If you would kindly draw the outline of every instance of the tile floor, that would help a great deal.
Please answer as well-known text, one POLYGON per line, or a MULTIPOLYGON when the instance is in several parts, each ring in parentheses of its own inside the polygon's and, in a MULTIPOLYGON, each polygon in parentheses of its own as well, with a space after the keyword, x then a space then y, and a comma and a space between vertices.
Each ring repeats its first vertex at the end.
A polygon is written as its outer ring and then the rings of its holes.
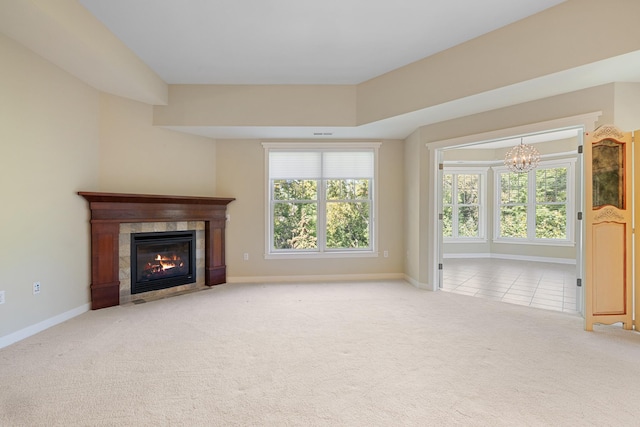
POLYGON ((552 310, 561 311, 575 314, 577 309, 576 302, 576 266, 572 265, 538 262, 492 259, 467 259, 445 258, 443 264, 443 291, 497 300, 505 302, 552 310))

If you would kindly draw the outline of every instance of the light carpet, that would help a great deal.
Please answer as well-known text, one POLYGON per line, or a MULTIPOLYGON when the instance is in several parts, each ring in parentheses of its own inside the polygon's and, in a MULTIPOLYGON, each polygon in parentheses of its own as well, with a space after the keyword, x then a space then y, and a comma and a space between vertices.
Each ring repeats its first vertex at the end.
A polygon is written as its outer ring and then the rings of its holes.
POLYGON ((640 425, 640 335, 615 326, 599 327, 593 332, 583 332, 583 320, 576 316, 442 292, 423 291, 401 281, 299 284, 226 284, 207 290, 156 301, 89 312, 0 350, 0 426, 464 426, 640 425))

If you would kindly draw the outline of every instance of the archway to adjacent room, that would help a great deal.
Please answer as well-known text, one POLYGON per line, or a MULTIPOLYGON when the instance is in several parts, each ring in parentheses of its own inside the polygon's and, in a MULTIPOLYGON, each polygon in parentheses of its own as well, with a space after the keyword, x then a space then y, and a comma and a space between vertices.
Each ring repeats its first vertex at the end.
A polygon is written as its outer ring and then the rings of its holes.
POLYGON ((491 139, 479 134, 475 140, 472 136, 431 145, 434 170, 433 207, 436 212, 432 229, 437 237, 434 249, 434 288, 454 292, 524 305, 582 314, 584 298, 581 283, 583 276, 583 237, 582 222, 577 219, 583 204, 583 174, 582 155, 577 152, 582 145, 585 129, 591 130, 598 114, 573 119, 573 124, 551 123, 545 128, 504 130, 491 139), (539 170, 532 173, 516 189, 528 191, 527 211, 528 219, 521 223, 533 228, 521 234, 514 234, 504 222, 509 219, 509 206, 505 206, 502 185, 505 181, 504 154, 508 148, 520 143, 521 137, 525 143, 538 147, 542 157, 539 170), (548 230, 540 222, 550 207, 554 213, 563 212, 565 219, 563 234, 545 235, 548 230), (559 194, 545 206, 535 193, 559 194), (477 228, 469 225, 469 217, 478 216, 477 228), (478 184, 477 193, 472 188, 474 183, 478 184))

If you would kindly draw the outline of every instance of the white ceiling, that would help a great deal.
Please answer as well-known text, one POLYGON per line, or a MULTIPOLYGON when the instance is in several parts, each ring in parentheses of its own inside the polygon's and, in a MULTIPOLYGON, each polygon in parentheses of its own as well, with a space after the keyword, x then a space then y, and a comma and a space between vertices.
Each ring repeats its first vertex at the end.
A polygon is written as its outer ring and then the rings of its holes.
POLYGON ((232 0, 78 0, 169 84, 357 84, 514 22, 563 2, 561 0, 232 0))

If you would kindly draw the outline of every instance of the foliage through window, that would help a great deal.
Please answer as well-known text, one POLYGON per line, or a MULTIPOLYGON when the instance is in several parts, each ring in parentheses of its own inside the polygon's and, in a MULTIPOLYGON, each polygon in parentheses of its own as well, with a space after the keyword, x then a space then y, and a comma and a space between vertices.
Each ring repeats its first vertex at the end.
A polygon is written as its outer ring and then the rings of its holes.
POLYGON ((364 148, 319 148, 315 149, 299 148, 292 149, 280 148, 270 148, 269 144, 264 144, 267 149, 269 184, 269 240, 268 254, 287 253, 368 252, 373 251, 373 194, 376 148, 369 144, 364 148))
POLYGON ((549 240, 554 241, 569 241, 572 237, 572 231, 568 219, 572 209, 570 193, 573 164, 565 162, 542 164, 538 168, 526 173, 514 173, 501 168, 496 171, 498 218, 496 230, 497 239, 521 239, 531 241, 549 240))
POLYGON ((485 237, 484 228, 484 183, 486 179, 485 168, 483 172, 469 171, 445 171, 443 175, 443 235, 445 239, 477 239, 485 237))

